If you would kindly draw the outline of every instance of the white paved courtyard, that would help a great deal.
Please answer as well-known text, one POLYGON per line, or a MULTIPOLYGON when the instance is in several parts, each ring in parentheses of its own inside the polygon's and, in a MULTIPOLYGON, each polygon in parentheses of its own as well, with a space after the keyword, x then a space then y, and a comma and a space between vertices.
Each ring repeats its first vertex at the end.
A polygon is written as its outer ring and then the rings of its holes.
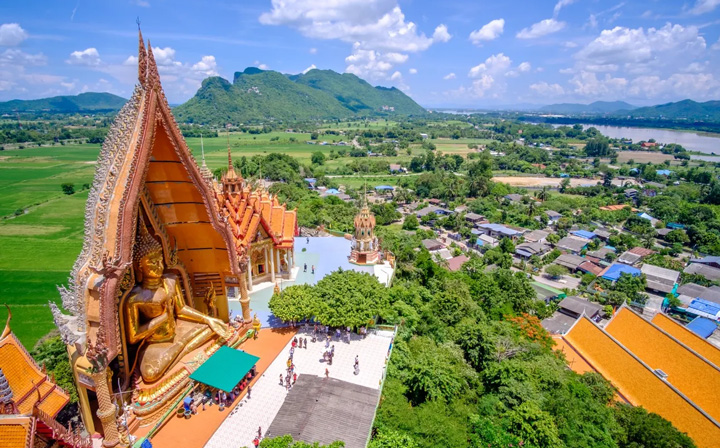
MULTIPOLYGON (((326 344, 319 341, 312 344, 310 335, 306 335, 300 330, 297 337, 308 338, 308 349, 295 348, 293 359, 298 376, 309 375, 324 377, 326 367, 331 378, 379 390, 385 367, 392 336, 388 331, 376 335, 368 335, 364 340, 354 334, 350 344, 333 339, 331 344, 335 344, 335 354, 332 366, 321 360, 326 344), (354 375, 354 363, 356 354, 359 358, 360 371, 358 375, 354 375)), ((281 374, 285 378, 291 341, 253 386, 250 399, 245 398, 237 404, 205 446, 212 448, 230 448, 251 447, 259 427, 265 433, 283 405, 287 392, 285 387, 280 385, 279 379, 281 374)))

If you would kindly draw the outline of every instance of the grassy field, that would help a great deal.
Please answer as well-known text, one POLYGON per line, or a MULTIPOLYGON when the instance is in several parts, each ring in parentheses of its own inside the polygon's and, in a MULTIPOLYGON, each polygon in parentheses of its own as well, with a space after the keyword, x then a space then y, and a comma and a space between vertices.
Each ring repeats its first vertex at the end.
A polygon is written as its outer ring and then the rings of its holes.
MULTIPOLYGON (((65 282, 72 265, 82 246, 83 217, 87 191, 79 192, 71 196, 62 193, 61 184, 67 182, 74 183, 77 190, 92 181, 99 145, 70 145, 47 148, 36 148, 3 152, 0 161, 0 215, 7 218, 0 221, 0 303, 7 303, 13 311, 13 330, 25 345, 31 348, 39 338, 54 328, 48 306, 48 301, 59 301, 56 286, 65 282), (15 210, 22 214, 14 217, 15 210)), ((0 312, 0 319, 6 319, 5 307, 0 312)))

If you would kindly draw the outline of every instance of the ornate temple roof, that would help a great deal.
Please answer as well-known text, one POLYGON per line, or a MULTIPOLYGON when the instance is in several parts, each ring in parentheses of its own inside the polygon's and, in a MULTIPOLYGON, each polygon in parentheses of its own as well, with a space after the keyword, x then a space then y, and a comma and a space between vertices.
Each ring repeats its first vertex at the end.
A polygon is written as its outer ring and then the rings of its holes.
POLYGON ((241 176, 237 174, 233 166, 229 146, 228 148, 228 170, 222 179, 222 183, 216 192, 216 200, 221 209, 223 216, 226 216, 232 232, 236 248, 239 253, 243 253, 251 245, 260 229, 271 238, 276 248, 292 248, 294 244, 294 237, 298 234, 296 210, 286 210, 285 204, 280 204, 277 198, 268 193, 267 189, 261 188, 253 189, 241 176))
POLYGON ((95 339, 99 326, 108 329, 106 341, 111 359, 123 350, 115 295, 131 270, 132 253, 140 208, 145 210, 167 257, 191 277, 196 273, 211 274, 221 278, 227 274, 238 275, 238 260, 229 226, 223 220, 215 203, 213 189, 207 178, 208 172, 202 171, 194 159, 178 127, 163 91, 151 46, 146 47, 140 33, 138 57, 138 83, 130 99, 118 114, 109 131, 99 156, 94 180, 88 198, 85 216, 85 236, 82 251, 73 267, 67 287, 60 288, 64 308, 70 315, 63 315, 57 307, 51 304, 55 321, 66 343, 79 345, 82 352, 86 342, 95 339))
POLYGON ((9 319, 0 341, 0 370, 10 387, 13 399, 20 414, 32 414, 33 407, 37 404, 38 408, 53 417, 69 402, 69 395, 50 380, 29 354, 9 328, 9 319))

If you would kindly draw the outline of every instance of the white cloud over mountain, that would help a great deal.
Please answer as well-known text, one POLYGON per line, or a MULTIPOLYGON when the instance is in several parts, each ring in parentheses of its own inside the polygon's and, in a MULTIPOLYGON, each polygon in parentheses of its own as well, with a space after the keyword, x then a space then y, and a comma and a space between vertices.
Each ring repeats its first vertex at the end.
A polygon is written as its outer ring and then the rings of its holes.
POLYGON ((438 24, 430 37, 419 31, 417 25, 411 21, 407 21, 403 12, 395 0, 340 0, 329 3, 323 0, 272 0, 271 10, 260 15, 260 23, 267 25, 284 25, 296 29, 305 37, 328 40, 338 40, 352 44, 352 52, 346 59, 347 64, 346 71, 372 79, 389 79, 394 68, 407 60, 408 53, 424 52, 435 42, 448 42, 452 37, 446 25, 438 24))

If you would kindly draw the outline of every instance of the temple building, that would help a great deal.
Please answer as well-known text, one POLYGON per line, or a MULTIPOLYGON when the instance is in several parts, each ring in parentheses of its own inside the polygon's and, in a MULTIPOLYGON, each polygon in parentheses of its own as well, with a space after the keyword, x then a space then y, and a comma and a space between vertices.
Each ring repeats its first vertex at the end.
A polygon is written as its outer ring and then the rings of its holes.
POLYGON ((247 271, 247 288, 252 290, 253 286, 261 282, 275 282, 277 278, 291 279, 294 263, 294 237, 299 234, 296 211, 290 211, 266 190, 259 188, 254 188, 236 172, 232 162, 230 149, 228 146, 228 170, 222 177, 220 184, 214 183, 217 201, 222 207, 222 214, 227 220, 231 227, 234 243, 238 251, 247 253, 250 261, 247 271))
POLYGON ((73 448, 88 448, 92 446, 90 439, 80 437, 78 429, 67 428, 55 419, 60 411, 67 405, 70 399, 69 394, 55 384, 32 358, 10 329, 11 312, 0 338, 0 446, 4 448, 31 448, 35 446, 51 446, 57 443, 73 448))
POLYGON ((373 265, 381 262, 378 240, 374 233, 376 222, 374 214, 370 210, 365 197, 361 211, 354 217, 354 232, 351 247, 350 262, 359 265, 373 265))
POLYGON ((68 350, 78 392, 80 413, 88 433, 103 435, 105 447, 130 445, 129 434, 160 419, 177 398, 192 389, 190 375, 222 346, 238 347, 252 320, 247 288, 252 282, 284 274, 294 267, 293 238, 297 228, 295 211, 289 211, 265 190, 253 189, 235 172, 230 159, 227 173, 218 184, 205 164, 199 168, 181 134, 163 91, 152 49, 139 35, 138 83, 128 103, 120 110, 103 144, 86 207, 84 243, 66 286, 59 288, 63 307, 70 314, 64 314, 53 302, 49 305, 68 350), (228 300, 239 299, 244 325, 229 325, 228 300))

